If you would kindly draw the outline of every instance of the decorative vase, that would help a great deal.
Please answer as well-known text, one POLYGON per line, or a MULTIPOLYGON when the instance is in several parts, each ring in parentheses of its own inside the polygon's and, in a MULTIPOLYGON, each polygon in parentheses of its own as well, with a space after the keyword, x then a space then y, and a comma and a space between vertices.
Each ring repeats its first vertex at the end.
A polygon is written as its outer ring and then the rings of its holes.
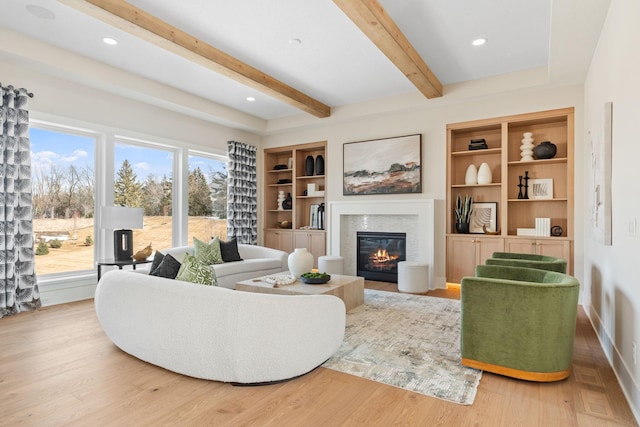
POLYGON ((468 223, 456 223, 455 225, 456 231, 457 233, 464 234, 468 234, 469 232, 469 228, 470 224, 468 223))
POLYGON ((292 208, 292 198, 291 193, 287 193, 287 195, 283 202, 282 201, 282 206, 284 210, 291 210, 292 208))
POLYGON ((324 159, 322 155, 317 155, 315 161, 315 175, 324 175, 324 159))
POLYGON ((478 170, 477 177, 477 183, 481 185, 485 185, 493 183, 492 182, 492 173, 490 168, 488 164, 486 163, 482 163, 479 168, 478 170))
POLYGON ((556 155, 557 149, 556 145, 548 141, 543 141, 533 149, 534 156, 538 159, 551 159, 556 155))
POLYGON ((312 254, 308 252, 306 248, 295 248, 294 252, 291 253, 288 257, 288 267, 291 274, 295 277, 299 277, 303 274, 311 271, 313 267, 314 259, 312 254))
POLYGON ((305 172, 306 176, 312 176, 314 173, 314 168, 315 166, 313 157, 309 155, 309 156, 306 157, 305 162, 305 172))
POLYGON ((478 183, 477 181, 478 175, 477 177, 478 171, 474 164, 470 164, 467 169, 465 175, 465 184, 468 185, 473 185, 478 183))
POLYGON ((279 191, 278 195, 277 204, 277 210, 282 210, 284 209, 283 202, 284 202, 286 197, 284 193, 284 191, 279 191))
POLYGON ((521 152, 521 161, 533 161, 533 153, 534 143, 533 145, 534 140, 531 132, 526 132, 523 134, 522 145, 520 146, 521 152))

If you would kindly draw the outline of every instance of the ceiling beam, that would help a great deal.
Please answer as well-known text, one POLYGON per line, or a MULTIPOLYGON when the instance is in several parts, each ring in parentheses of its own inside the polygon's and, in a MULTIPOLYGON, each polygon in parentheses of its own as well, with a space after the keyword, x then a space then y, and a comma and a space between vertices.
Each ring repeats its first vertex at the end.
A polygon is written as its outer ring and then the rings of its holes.
POLYGON ((427 98, 441 97, 443 93, 442 84, 413 47, 409 41, 377 0, 332 0, 360 29, 400 70, 427 98))
POLYGON ((311 97, 204 42, 180 30, 123 0, 57 0, 108 24, 141 38, 153 44, 201 65, 294 107, 320 118, 329 117, 331 113, 330 107, 311 97))

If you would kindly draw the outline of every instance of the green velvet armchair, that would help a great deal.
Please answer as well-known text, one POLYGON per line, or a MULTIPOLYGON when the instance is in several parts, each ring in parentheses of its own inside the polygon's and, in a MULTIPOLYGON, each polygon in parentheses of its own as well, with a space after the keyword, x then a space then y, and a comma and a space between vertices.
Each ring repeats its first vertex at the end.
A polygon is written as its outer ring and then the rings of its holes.
POLYGON ((505 266, 478 265, 475 277, 463 277, 461 281, 461 348, 463 365, 524 380, 546 382, 562 380, 570 376, 577 312, 579 282, 574 277, 561 273, 536 269, 505 266))
POLYGON ((555 257, 531 254, 502 252, 494 252, 491 258, 487 259, 485 264, 490 265, 501 265, 518 267, 535 268, 563 273, 566 273, 567 266, 567 262, 563 259, 555 257))

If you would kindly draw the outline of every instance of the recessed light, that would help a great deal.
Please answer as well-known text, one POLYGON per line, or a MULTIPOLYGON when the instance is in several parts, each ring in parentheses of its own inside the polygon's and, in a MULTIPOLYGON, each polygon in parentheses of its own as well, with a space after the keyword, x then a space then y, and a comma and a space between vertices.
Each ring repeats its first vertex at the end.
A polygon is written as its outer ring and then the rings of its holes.
POLYGON ((302 40, 298 38, 293 38, 289 39, 289 44, 292 45, 300 45, 302 42, 302 40))
POLYGON ((250 96, 245 99, 250 102, 254 102, 256 100, 255 97, 250 96))
POLYGON ((109 45, 116 45, 118 44, 117 40, 114 39, 109 37, 105 37, 101 40, 106 44, 109 45))
POLYGON ((483 38, 479 38, 472 41, 472 43, 473 46, 479 46, 484 45, 487 41, 487 39, 483 38))
POLYGON ((48 9, 37 5, 30 4, 25 6, 25 8, 28 12, 37 17, 43 19, 51 20, 55 19, 55 14, 48 9))

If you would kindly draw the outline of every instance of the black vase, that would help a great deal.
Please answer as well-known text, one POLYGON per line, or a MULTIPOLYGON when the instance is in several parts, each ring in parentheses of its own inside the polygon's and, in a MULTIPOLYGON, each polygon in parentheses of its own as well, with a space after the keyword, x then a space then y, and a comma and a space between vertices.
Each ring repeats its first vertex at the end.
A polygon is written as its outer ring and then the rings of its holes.
POLYGON ((315 175, 324 175, 324 159, 322 155, 317 155, 315 161, 315 175))
POLYGON ((556 154, 557 149, 556 145, 548 141, 543 141, 533 149, 534 156, 538 159, 549 159, 553 158, 556 154))
POLYGON ((287 197, 285 199, 282 203, 282 206, 284 210, 291 210, 292 208, 292 198, 291 193, 287 193, 287 197))
POLYGON ((310 155, 306 157, 305 162, 305 172, 306 176, 312 176, 314 173, 314 166, 315 168, 313 156, 310 156, 310 155))
POLYGON ((469 232, 469 225, 471 225, 467 222, 468 223, 457 223, 455 224, 456 232, 462 234, 468 234, 469 232))

